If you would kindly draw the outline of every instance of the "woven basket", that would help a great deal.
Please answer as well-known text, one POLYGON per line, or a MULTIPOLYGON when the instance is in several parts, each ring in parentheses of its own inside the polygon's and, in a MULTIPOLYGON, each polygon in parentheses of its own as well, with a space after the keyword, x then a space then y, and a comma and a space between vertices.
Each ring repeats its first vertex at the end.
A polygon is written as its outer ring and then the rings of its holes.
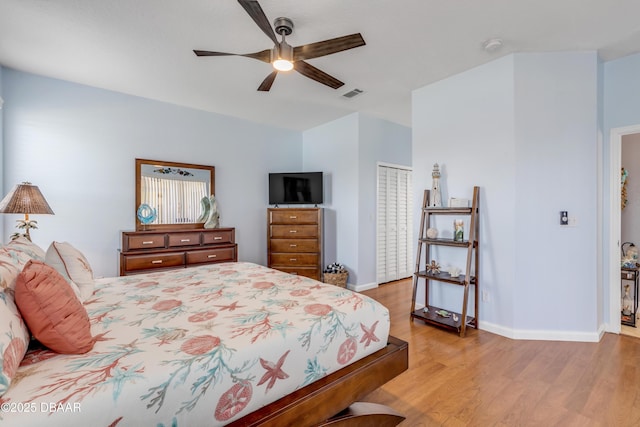
POLYGON ((342 287, 346 287, 348 276, 348 272, 341 273, 324 273, 323 278, 324 276, 324 283, 330 284, 342 287))

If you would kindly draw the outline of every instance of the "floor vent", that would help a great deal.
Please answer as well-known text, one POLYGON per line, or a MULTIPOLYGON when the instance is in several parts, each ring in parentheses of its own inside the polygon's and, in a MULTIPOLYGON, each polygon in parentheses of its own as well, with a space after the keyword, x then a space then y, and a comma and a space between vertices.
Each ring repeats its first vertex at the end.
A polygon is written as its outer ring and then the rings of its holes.
POLYGON ((358 89, 356 88, 342 95, 344 97, 349 99, 359 95, 363 93, 363 90, 358 89))

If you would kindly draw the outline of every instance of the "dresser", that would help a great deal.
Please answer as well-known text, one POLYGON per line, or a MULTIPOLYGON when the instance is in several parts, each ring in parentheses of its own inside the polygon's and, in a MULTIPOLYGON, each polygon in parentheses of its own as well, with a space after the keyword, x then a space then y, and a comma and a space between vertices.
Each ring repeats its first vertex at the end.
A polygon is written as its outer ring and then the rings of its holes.
POLYGON ((190 267, 204 264, 237 261, 237 247, 234 228, 218 228, 214 229, 198 229, 167 231, 136 231, 122 232, 122 245, 120 253, 120 275, 123 276, 132 274, 145 273, 160 269, 170 269, 190 267))
POLYGON ((323 208, 268 208, 267 216, 268 267, 289 273, 309 277, 321 281, 323 268, 323 208))

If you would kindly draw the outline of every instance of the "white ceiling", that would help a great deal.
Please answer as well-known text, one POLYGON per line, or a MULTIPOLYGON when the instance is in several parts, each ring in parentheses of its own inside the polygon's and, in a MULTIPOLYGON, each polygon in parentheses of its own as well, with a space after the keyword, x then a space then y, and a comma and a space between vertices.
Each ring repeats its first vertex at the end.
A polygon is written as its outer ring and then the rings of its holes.
POLYGON ((342 88, 334 90, 294 72, 279 74, 270 92, 257 92, 257 87, 272 70, 269 64, 243 57, 195 57, 193 49, 246 53, 272 48, 272 43, 235 0, 0 0, 0 64, 19 70, 296 130, 304 130, 357 111, 409 126, 411 122, 411 91, 431 83, 513 52, 596 50, 605 61, 640 51, 640 0, 261 0, 260 5, 271 22, 280 15, 292 19, 295 25, 294 33, 286 39, 293 47, 358 32, 362 33, 366 46, 307 61, 346 83, 342 88), (503 39, 503 47, 494 53, 482 49, 483 40, 496 37, 503 39), (366 92, 350 101, 341 95, 356 87, 366 92))

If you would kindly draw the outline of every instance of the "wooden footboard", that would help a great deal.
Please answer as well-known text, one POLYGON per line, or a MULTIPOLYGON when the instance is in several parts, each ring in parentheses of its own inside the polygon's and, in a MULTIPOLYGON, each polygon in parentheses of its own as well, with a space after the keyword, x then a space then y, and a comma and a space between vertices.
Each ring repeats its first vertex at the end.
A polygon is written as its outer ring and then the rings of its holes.
POLYGON ((386 347, 344 368, 286 396, 230 424, 230 426, 307 426, 328 425, 335 426, 358 425, 357 418, 370 420, 373 425, 397 425, 404 417, 381 405, 358 404, 345 411, 349 406, 398 375, 408 369, 408 343, 389 335, 388 343, 386 347), (337 414, 336 418, 330 419, 337 414))

